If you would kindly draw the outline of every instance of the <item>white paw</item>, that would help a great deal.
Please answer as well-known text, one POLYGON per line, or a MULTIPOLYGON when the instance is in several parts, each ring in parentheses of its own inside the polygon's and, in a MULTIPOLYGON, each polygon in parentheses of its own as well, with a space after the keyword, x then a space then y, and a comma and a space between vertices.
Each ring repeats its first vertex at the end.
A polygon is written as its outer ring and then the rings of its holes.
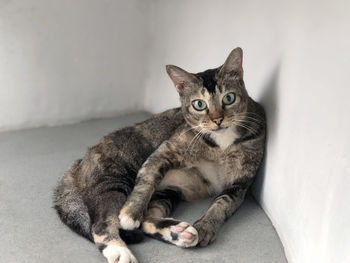
POLYGON ((102 254, 107 258, 108 262, 109 263, 137 263, 137 261, 133 254, 131 252, 127 247, 125 247, 114 245, 108 245, 102 252, 102 254))
POLYGON ((180 224, 174 225, 170 227, 170 235, 172 240, 170 242, 180 247, 186 247, 184 248, 196 246, 198 242, 198 233, 196 229, 189 224, 185 222, 181 222, 180 224))
POLYGON ((127 230, 131 230, 139 228, 140 224, 140 221, 138 220, 134 220, 130 217, 126 215, 119 215, 120 224, 123 229, 127 230))

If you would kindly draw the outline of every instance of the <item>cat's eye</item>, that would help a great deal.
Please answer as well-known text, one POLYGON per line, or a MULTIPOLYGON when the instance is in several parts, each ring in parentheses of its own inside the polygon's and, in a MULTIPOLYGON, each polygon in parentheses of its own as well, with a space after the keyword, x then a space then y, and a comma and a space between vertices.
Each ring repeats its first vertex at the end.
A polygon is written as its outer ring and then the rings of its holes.
POLYGON ((202 111, 206 109, 207 107, 207 105, 205 101, 201 100, 194 100, 192 103, 192 105, 194 108, 195 109, 198 111, 202 111))
POLYGON ((228 105, 232 104, 235 100, 235 94, 233 93, 229 93, 225 95, 222 100, 223 105, 228 105))

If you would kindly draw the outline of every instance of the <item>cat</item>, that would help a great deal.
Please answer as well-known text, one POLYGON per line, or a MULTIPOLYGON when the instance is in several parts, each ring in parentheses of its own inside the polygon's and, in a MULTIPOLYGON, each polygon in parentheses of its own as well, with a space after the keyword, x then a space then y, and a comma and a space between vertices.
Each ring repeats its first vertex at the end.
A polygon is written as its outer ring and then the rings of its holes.
POLYGON ((214 241, 220 227, 237 209, 243 201, 246 193, 262 161, 264 152, 266 125, 264 109, 249 96, 244 85, 242 63, 243 53, 241 48, 236 48, 230 54, 222 66, 199 73, 193 74, 173 65, 167 65, 166 70, 180 96, 181 107, 166 111, 132 127, 120 129, 102 138, 97 145, 90 148, 83 159, 77 160, 62 178, 54 192, 54 205, 61 220, 76 232, 94 242, 110 263, 136 263, 136 259, 127 247, 126 243, 140 242, 144 234, 180 247, 205 246, 214 241), (169 217, 176 205, 182 200, 191 201, 209 196, 217 196, 204 215, 192 225, 169 217))

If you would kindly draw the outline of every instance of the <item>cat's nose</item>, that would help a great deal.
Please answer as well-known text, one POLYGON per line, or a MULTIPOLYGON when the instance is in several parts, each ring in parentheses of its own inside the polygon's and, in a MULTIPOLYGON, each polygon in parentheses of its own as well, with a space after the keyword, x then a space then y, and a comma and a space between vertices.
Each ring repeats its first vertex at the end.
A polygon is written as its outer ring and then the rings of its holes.
POLYGON ((211 121, 215 122, 218 126, 220 126, 223 120, 223 119, 221 116, 220 118, 216 118, 211 121))

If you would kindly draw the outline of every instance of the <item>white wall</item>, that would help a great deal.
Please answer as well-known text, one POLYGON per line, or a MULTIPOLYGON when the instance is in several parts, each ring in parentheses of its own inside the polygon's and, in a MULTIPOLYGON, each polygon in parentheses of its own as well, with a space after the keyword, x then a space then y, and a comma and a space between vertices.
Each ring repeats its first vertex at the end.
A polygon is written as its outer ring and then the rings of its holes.
POLYGON ((350 185, 350 120, 349 88, 350 84, 350 29, 349 2, 344 0, 326 1, 284 1, 272 0, 228 1, 191 0, 183 1, 130 0, 126 1, 90 0, 61 1, 43 0, 0 0, 0 130, 61 123, 137 110, 143 108, 155 112, 179 105, 177 94, 165 72, 164 64, 174 64, 194 72, 221 65, 233 47, 240 46, 244 49, 245 82, 251 96, 262 103, 267 111, 269 134, 265 167, 254 187, 254 193, 273 222, 284 244, 289 262, 350 263, 350 215, 348 190, 350 185))
POLYGON ((250 90, 252 95, 257 95, 277 66, 281 51, 281 34, 284 29, 281 14, 268 15, 273 4, 276 9, 282 9, 283 4, 278 1, 218 1, 216 5, 211 1, 168 1, 155 1, 151 8, 150 32, 151 38, 149 61, 149 77, 146 83, 146 108, 153 111, 159 111, 179 104, 177 93, 165 71, 165 64, 175 64, 191 72, 197 72, 220 66, 225 60, 231 50, 238 46, 243 47, 245 53, 244 58, 245 67, 246 83, 250 90))
POLYGON ((145 70, 144 65, 146 50, 146 25, 147 3, 137 0, 119 1, 101 0, 24 0, 2 0, 0 4, 0 130, 5 130, 51 124, 57 124, 76 121, 84 119, 111 115, 126 111, 135 111, 143 108, 143 103, 145 70))
POLYGON ((194 72, 217 66, 223 63, 230 50, 238 45, 244 48, 245 84, 252 97, 263 103, 267 111, 269 134, 265 170, 260 175, 254 187, 254 193, 273 222, 284 244, 287 256, 290 262, 305 263, 315 262, 340 263, 350 262, 350 215, 348 190, 350 186, 350 117, 349 89, 350 83, 350 35, 349 1, 282 1, 274 0, 260 1, 256 0, 248 1, 168 1, 153 1, 150 24, 151 42, 149 56, 148 78, 146 84, 146 109, 156 112, 179 104, 176 92, 166 74, 164 68, 164 64, 174 64, 194 72))

